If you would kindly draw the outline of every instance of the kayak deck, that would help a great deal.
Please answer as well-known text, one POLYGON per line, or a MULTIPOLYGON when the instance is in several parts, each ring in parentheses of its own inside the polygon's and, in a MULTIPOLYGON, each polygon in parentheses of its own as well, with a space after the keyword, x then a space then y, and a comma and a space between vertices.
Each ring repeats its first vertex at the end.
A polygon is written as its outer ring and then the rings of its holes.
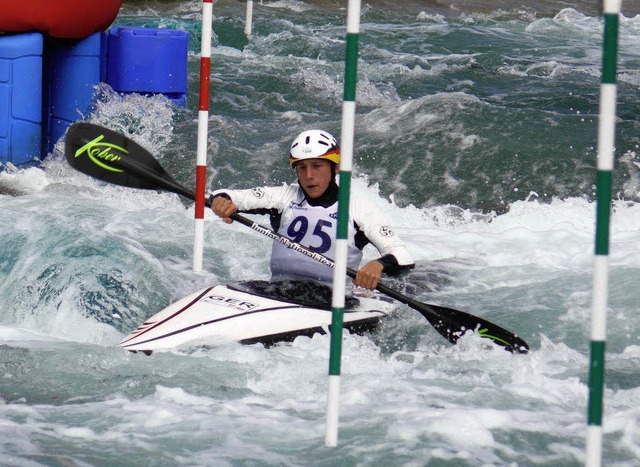
MULTIPOLYGON (((132 351, 141 351, 145 353, 176 348, 186 344, 214 345, 226 341, 234 341, 246 344, 261 343, 267 347, 279 342, 291 341, 298 337, 327 332, 332 319, 331 303, 331 288, 301 281, 246 281, 225 286, 220 285, 204 289, 177 301, 147 320, 117 345, 132 351)), ((393 306, 391 300, 377 293, 357 290, 345 302, 345 311, 343 316, 344 328, 351 332, 361 334, 375 329, 381 317, 386 316, 393 306)))

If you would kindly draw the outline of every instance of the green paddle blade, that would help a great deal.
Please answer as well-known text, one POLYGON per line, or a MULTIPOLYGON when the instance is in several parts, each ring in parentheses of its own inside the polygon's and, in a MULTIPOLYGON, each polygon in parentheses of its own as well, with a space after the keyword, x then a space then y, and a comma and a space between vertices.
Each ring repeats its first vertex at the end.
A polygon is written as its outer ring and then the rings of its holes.
POLYGON ((179 184, 166 172, 155 158, 143 147, 129 138, 104 127, 86 122, 80 122, 72 124, 66 133, 65 150, 65 156, 69 164, 75 169, 88 175, 106 182, 132 188, 153 189, 164 189, 193 199, 195 195, 179 184))

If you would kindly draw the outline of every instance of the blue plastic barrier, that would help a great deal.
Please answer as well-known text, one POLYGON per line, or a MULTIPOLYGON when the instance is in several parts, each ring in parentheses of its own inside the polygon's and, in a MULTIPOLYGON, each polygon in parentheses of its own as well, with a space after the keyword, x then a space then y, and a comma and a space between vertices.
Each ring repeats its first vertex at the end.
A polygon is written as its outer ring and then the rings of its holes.
POLYGON ((44 64, 45 74, 43 112, 44 117, 43 138, 43 147, 46 152, 50 152, 58 139, 63 135, 70 124, 87 116, 91 110, 97 84, 105 81, 106 69, 105 63, 106 47, 106 38, 104 33, 97 32, 87 38, 69 45, 52 42, 46 44, 44 52, 44 64))
POLYGON ((29 162, 41 156, 42 88, 42 64, 43 38, 40 32, 14 35, 0 36, 0 161, 4 164, 11 162, 16 165, 29 162))
POLYGON ((188 32, 168 29, 120 27, 111 29, 108 33, 107 70, 106 82, 117 92, 150 94, 161 93, 179 105, 185 106, 187 93, 187 66, 188 32))
POLYGON ((96 33, 81 41, 67 42, 44 40, 41 33, 28 33, 0 36, 0 163, 26 164, 46 156, 71 123, 84 118, 92 111, 97 83, 106 82, 118 93, 162 94, 179 105, 186 106, 188 33, 180 30, 146 28, 115 28, 106 33, 96 33))

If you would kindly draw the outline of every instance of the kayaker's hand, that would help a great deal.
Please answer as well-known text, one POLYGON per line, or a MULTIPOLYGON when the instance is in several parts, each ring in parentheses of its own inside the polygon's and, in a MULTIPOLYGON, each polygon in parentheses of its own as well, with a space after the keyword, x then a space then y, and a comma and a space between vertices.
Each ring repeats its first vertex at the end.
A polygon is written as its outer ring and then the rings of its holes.
POLYGON ((383 266, 378 260, 372 260, 357 271, 356 277, 353 281, 354 285, 372 290, 375 289, 382 274, 383 270, 383 266))
POLYGON ((237 207, 231 200, 221 196, 218 196, 213 199, 211 206, 212 211, 226 223, 230 225, 233 221, 231 218, 232 215, 237 212, 237 207))

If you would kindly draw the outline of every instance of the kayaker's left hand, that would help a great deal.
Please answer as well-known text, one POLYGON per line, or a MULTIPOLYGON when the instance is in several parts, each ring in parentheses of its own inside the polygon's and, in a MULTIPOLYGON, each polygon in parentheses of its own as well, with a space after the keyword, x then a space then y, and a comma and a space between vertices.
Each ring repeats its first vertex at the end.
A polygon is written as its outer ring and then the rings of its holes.
POLYGON ((372 260, 359 269, 354 280, 353 279, 354 285, 372 290, 375 289, 382 274, 383 266, 378 260, 372 260))

